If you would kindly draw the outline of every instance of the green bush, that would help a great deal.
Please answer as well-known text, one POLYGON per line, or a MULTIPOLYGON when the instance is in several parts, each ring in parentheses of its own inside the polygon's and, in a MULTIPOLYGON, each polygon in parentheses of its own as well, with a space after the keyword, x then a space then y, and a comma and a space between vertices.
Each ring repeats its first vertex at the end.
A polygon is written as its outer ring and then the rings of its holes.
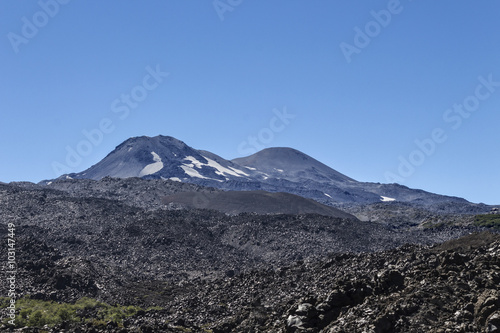
POLYGON ((36 310, 36 311, 32 313, 29 317, 28 324, 30 326, 35 326, 39 327, 43 326, 47 323, 47 319, 44 314, 41 310, 36 310))
POLYGON ((500 229, 500 214, 485 214, 481 215, 476 215, 475 218, 475 225, 484 227, 488 227, 500 229))
MULTIPOLYGON (((121 325, 124 319, 134 315, 142 309, 136 306, 122 306, 118 304, 113 306, 90 298, 85 297, 72 304, 49 301, 35 300, 28 297, 24 297, 16 301, 16 307, 18 311, 15 320, 15 327, 42 327, 45 325, 53 326, 63 322, 78 322, 98 324, 106 323, 111 321, 121 325), (96 316, 91 318, 81 318, 77 315, 86 309, 93 309, 92 313, 96 313, 96 316)), ((10 299, 3 297, 0 300, 0 307, 5 308, 9 305, 10 299)), ((6 318, 2 321, 6 324, 10 318, 6 318)), ((160 308, 151 308, 146 311, 162 309, 160 308)))
POLYGON ((71 309, 64 307, 63 308, 59 310, 57 315, 60 321, 62 322, 66 321, 70 321, 73 317, 73 312, 71 309))

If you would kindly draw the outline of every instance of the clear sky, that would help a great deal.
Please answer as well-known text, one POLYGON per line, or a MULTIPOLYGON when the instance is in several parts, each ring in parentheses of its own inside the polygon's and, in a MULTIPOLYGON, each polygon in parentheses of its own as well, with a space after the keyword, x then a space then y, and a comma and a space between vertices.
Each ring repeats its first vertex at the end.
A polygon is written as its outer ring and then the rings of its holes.
POLYGON ((176 137, 194 148, 208 150, 228 159, 239 157, 263 147, 294 147, 359 181, 395 182, 437 193, 463 197, 471 201, 500 205, 500 19, 500 2, 493 0, 474 1, 456 0, 347 1, 251 0, 194 1, 178 0, 124 1, 40 0, 40 1, 0 1, 0 181, 37 181, 58 177, 63 170, 81 171, 96 163, 123 141, 132 136, 163 134, 176 137), (68 160, 68 150, 79 156, 68 160))

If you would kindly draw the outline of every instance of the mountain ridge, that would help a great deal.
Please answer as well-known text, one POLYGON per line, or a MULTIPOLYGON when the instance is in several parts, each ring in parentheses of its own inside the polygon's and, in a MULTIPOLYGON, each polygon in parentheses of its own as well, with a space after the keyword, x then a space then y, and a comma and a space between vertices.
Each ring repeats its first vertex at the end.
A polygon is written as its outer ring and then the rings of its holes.
MULTIPOLYGON (((192 148, 182 141, 170 136, 159 135, 154 137, 142 136, 129 138, 119 145, 103 159, 84 171, 61 176, 60 178, 91 179, 97 180, 107 177, 125 178, 136 177, 147 179, 167 179, 233 191, 252 191, 285 192, 311 199, 323 204, 339 208, 346 205, 368 205, 383 202, 410 203, 424 207, 432 207, 438 204, 450 205, 445 210, 452 211, 465 205, 478 206, 462 198, 436 194, 417 189, 412 189, 402 185, 361 182, 355 180, 337 171, 308 155, 293 148, 283 147, 267 148, 249 156, 228 160, 209 151, 192 148)), ((46 184, 50 181, 43 181, 42 184, 46 184)))

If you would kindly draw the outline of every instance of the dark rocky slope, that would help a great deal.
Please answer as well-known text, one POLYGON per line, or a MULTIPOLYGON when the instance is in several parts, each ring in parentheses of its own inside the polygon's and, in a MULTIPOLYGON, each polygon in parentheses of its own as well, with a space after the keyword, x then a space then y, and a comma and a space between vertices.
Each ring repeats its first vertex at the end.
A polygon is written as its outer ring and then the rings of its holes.
MULTIPOLYGON (((471 228, 441 228, 417 231, 397 231, 377 223, 315 215, 266 215, 244 214, 233 216, 210 210, 167 210, 161 202, 164 195, 195 189, 194 185, 158 181, 105 179, 100 182, 86 181, 65 181, 44 187, 28 183, 6 185, 0 184, 0 219, 16 225, 17 292, 22 296, 61 302, 73 302, 85 296, 108 302, 147 307, 158 306, 164 309, 139 313, 123 322, 124 328, 118 328, 114 322, 108 327, 80 327, 81 331, 204 332, 291 332, 295 331, 350 332, 436 332, 457 329, 464 332, 479 332, 496 325, 496 310, 498 306, 499 236, 483 234, 430 249, 421 246, 456 238, 475 230, 471 228), (399 247, 410 243, 419 245, 399 247)), ((6 239, 7 229, 4 222, 0 228, 0 238, 6 239)), ((7 295, 6 284, 1 284, 0 294, 7 295)), ((202 193, 215 193, 213 189, 199 188, 202 193)), ((71 331, 78 331, 74 325, 66 322, 71 331)), ((6 252, 7 242, 2 242, 2 251, 6 252)), ((55 333, 63 330, 62 326, 54 328, 55 333)))
POLYGON ((164 197, 164 202, 169 205, 177 205, 188 208, 202 208, 215 210, 233 215, 241 213, 274 214, 317 214, 327 216, 351 219, 356 220, 354 216, 332 207, 321 204, 311 199, 307 199, 293 194, 280 192, 250 191, 223 191, 207 193, 194 192, 182 192, 164 197))
MULTIPOLYGON (((279 266, 301 258, 320 256, 332 252, 353 252, 383 250, 407 243, 428 244, 462 235, 467 229, 452 229, 442 232, 430 232, 418 231, 406 233, 395 232, 379 224, 317 215, 272 215, 264 216, 249 214, 230 216, 211 210, 181 210, 147 209, 128 205, 123 201, 92 197, 69 196, 66 192, 50 189, 31 188, 0 185, 1 219, 15 224, 19 230, 18 235, 38 239, 48 246, 58 249, 64 257, 83 258, 109 270, 119 272, 118 276, 130 275, 137 279, 169 279, 180 280, 190 277, 219 275, 230 269, 248 270, 263 264, 279 266)), ((107 294, 101 290, 97 295, 107 294)))
MULTIPOLYGON (((164 207, 166 202, 165 197, 185 192, 196 192, 192 202, 187 202, 183 199, 178 201, 183 202, 185 208, 191 207, 200 208, 210 208, 226 212, 234 209, 236 207, 221 207, 222 200, 215 200, 215 205, 210 207, 210 197, 218 198, 223 191, 219 189, 169 180, 153 179, 128 178, 124 179, 106 177, 98 181, 86 179, 60 179, 53 181, 48 185, 42 186, 31 183, 14 183, 19 187, 35 189, 40 189, 44 188, 61 190, 74 197, 91 197, 118 200, 128 205, 152 210, 164 207)), ((471 225, 474 219, 474 215, 488 213, 494 206, 487 206, 482 204, 436 203, 429 209, 425 206, 414 203, 400 202, 383 202, 371 204, 357 204, 339 203, 332 205, 336 208, 351 214, 363 221, 377 222, 392 228, 405 229, 419 227, 427 227, 439 225, 471 225)), ((316 209, 316 213, 325 214, 323 207, 320 211, 316 209)), ((332 204, 319 200, 325 205, 332 204)), ((240 209, 240 211, 248 211, 248 209, 240 209)))
POLYGON ((29 189, 36 189, 40 190, 44 189, 57 190, 61 191, 72 197, 87 197, 107 199, 120 201, 127 205, 142 208, 149 210, 155 210, 164 206, 164 197, 175 193, 184 192, 192 192, 203 193, 220 192, 221 190, 188 183, 158 179, 144 179, 133 177, 123 179, 117 178, 105 177, 98 181, 87 179, 60 179, 52 181, 49 185, 42 186, 29 183, 14 183, 13 185, 29 189))
POLYGON ((136 281, 132 277, 122 278, 117 284, 117 272, 98 265, 94 260, 63 256, 60 252, 46 245, 40 240, 20 235, 18 280, 28 282, 19 289, 28 288, 34 297, 67 302, 73 295, 93 295, 98 288, 109 288, 115 302, 123 304, 158 305, 164 310, 141 312, 125 320, 120 328, 111 322, 104 326, 82 325, 67 323, 56 326, 50 332, 323 332, 497 332, 500 325, 500 236, 482 232, 429 248, 421 246, 409 245, 383 252, 350 254, 332 254, 319 260, 303 260, 279 267, 261 266, 245 273, 227 272, 225 277, 214 279, 187 279, 177 282, 154 279, 136 281))

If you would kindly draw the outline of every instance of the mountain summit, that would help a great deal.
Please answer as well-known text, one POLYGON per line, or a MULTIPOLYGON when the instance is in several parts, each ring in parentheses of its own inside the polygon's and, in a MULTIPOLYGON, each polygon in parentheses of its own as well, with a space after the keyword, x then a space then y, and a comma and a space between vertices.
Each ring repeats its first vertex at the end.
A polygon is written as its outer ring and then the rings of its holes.
POLYGON ((239 178, 249 176, 244 170, 238 170, 238 166, 210 152, 199 151, 190 147, 180 140, 167 136, 150 137, 142 136, 128 139, 117 147, 102 160, 95 165, 81 173, 71 175, 72 178, 86 178, 98 180, 107 176, 119 178, 137 177, 146 178, 158 178, 185 181, 196 179, 220 182, 226 181, 235 177, 239 178))
POLYGON ((335 170, 313 158, 297 150, 290 148, 268 148, 247 157, 227 160, 211 152, 195 149, 172 137, 166 136, 147 137, 143 136, 128 139, 117 147, 101 161, 83 172, 67 175, 69 178, 98 180, 108 176, 118 178, 138 177, 148 179, 159 179, 179 181, 218 188, 223 190, 285 192, 313 199, 323 204, 334 205, 345 203, 352 204, 365 204, 383 202, 410 202, 422 205, 434 205, 442 203, 456 203, 463 204, 469 202, 460 198, 439 195, 419 190, 410 189, 402 185, 359 182, 335 170))
POLYGON ((246 167, 250 167, 265 173, 273 177, 284 178, 295 181, 301 181, 312 180, 322 182, 355 182, 354 180, 340 173, 311 157, 299 151, 292 148, 267 148, 250 156, 241 158, 233 159, 232 162, 246 167))

